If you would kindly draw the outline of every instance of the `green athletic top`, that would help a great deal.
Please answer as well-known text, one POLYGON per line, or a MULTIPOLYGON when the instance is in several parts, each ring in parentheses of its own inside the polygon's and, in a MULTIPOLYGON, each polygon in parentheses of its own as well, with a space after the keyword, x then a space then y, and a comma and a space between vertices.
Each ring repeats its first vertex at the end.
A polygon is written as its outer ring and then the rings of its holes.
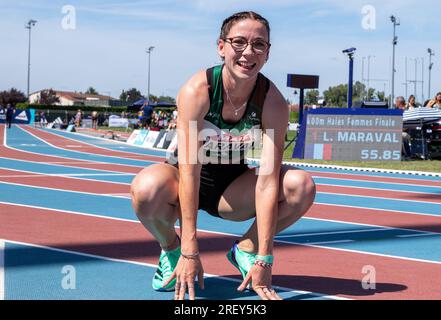
POLYGON ((223 96, 224 86, 223 88, 222 73, 223 65, 219 65, 211 68, 206 71, 209 88, 210 106, 209 110, 204 118, 203 135, 205 139, 204 148, 206 162, 214 163, 231 164, 243 163, 246 154, 256 140, 260 139, 262 126, 262 112, 265 99, 270 86, 270 82, 266 77, 259 73, 254 87, 246 106, 245 112, 241 119, 235 123, 226 122, 222 117, 222 113, 224 102, 223 96))
MULTIPOLYGON (((253 145, 256 141, 260 141, 262 130, 262 112, 265 99, 270 86, 270 82, 266 77, 259 73, 254 87, 246 106, 245 112, 241 119, 235 123, 226 122, 222 117, 222 111, 224 103, 223 98, 224 86, 223 88, 222 73, 223 65, 220 65, 210 68, 206 71, 209 88, 210 106, 209 110, 204 118, 203 128, 199 136, 200 140, 204 141, 203 148, 203 160, 199 155, 199 160, 204 164, 210 163, 215 164, 241 164, 245 163, 245 156, 247 152, 253 145)), ((167 161, 177 163, 177 147, 174 153, 167 161)))

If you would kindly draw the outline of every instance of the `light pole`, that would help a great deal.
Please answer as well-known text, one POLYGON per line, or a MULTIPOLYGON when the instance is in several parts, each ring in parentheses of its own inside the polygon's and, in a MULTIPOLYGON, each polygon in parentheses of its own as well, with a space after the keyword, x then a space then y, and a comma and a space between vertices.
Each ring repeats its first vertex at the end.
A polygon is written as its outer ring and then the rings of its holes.
POLYGON ((28 22, 25 26, 26 29, 29 29, 29 36, 28 55, 28 67, 27 86, 27 97, 29 101, 30 89, 30 67, 31 43, 31 29, 37 22, 37 21, 32 19, 28 21, 28 22))
MULTIPOLYGON (((364 80, 365 82, 364 77, 364 66, 365 58, 363 55, 362 60, 362 69, 361 82, 364 86, 364 80)), ((364 94, 364 89, 363 91, 363 96, 364 94)))
POLYGON ((408 98, 408 63, 407 65, 408 61, 407 55, 405 58, 405 97, 408 98))
POLYGON ((424 61, 424 57, 421 57, 422 69, 421 68, 422 73, 421 86, 421 97, 422 101, 421 99, 421 104, 423 105, 425 99, 424 94, 424 65, 425 65, 424 61))
POLYGON ((369 94, 370 82, 370 60, 371 58, 375 58, 375 56, 370 56, 370 55, 366 58, 368 58, 367 77, 367 100, 368 102, 370 98, 369 94))
POLYGON ((147 99, 150 105, 150 62, 151 52, 153 51, 154 47, 155 46, 150 46, 146 51, 148 54, 148 92, 147 99))
POLYGON ((417 85, 418 81, 417 76, 418 62, 418 58, 411 58, 409 59, 415 62, 415 67, 414 80, 412 81, 410 81, 414 83, 414 94, 416 101, 417 99, 417 85))
POLYGON ((353 87, 353 55, 355 54, 356 48, 351 48, 343 50, 343 53, 348 55, 349 59, 349 72, 348 91, 347 102, 348 108, 351 108, 352 107, 353 87))
POLYGON ((432 58, 435 54, 435 52, 430 48, 428 48, 429 58, 429 75, 428 92, 428 98, 429 100, 432 96, 431 95, 431 71, 433 67, 432 58))
POLYGON ((392 23, 393 23, 393 46, 392 65, 392 73, 391 92, 391 106, 393 106, 394 96, 395 74, 396 70, 395 69, 395 46, 396 46, 398 42, 398 38, 396 35, 396 26, 400 26, 400 23, 395 16, 392 15, 390 18, 392 23))

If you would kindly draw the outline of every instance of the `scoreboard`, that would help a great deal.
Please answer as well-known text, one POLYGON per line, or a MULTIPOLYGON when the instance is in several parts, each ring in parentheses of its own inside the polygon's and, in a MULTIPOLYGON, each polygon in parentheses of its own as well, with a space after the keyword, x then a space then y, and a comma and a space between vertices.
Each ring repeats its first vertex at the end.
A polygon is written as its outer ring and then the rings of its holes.
MULTIPOLYGON (((323 108, 308 111, 303 121, 299 138, 297 142, 302 149, 302 158, 309 159, 351 161, 400 161, 402 146, 402 129, 403 123, 401 110, 370 109, 343 109, 323 108)), ((296 145, 293 157, 299 158, 299 149, 296 145)))

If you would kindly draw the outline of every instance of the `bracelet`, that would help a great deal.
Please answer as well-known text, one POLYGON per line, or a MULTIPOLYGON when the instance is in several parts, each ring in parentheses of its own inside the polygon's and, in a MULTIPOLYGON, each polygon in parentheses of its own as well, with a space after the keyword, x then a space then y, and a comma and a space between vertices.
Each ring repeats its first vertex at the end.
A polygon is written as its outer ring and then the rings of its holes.
POLYGON ((187 259, 194 259, 199 256, 199 252, 195 252, 197 253, 189 254, 185 254, 181 253, 182 257, 186 258, 187 259))
POLYGON ((263 261, 264 262, 269 264, 273 264, 274 260, 274 256, 272 255, 267 255, 263 256, 259 255, 256 255, 256 259, 259 260, 263 261))
POLYGON ((274 265, 271 263, 267 263, 261 260, 257 260, 257 258, 254 263, 254 265, 261 266, 259 267, 266 268, 270 268, 274 265))

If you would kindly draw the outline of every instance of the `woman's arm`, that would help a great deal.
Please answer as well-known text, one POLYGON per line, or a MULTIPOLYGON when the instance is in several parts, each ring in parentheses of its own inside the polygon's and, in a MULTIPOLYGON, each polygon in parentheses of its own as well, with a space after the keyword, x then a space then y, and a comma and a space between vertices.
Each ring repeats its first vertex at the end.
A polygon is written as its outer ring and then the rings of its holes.
POLYGON ((259 247, 258 254, 263 256, 272 255, 273 247, 273 239, 275 235, 278 213, 279 184, 281 164, 283 159, 284 143, 287 126, 289 119, 289 110, 286 101, 276 87, 272 84, 268 93, 263 112, 262 119, 262 125, 264 130, 263 137, 263 146, 260 167, 257 174, 259 174, 256 185, 256 213, 259 247))
POLYGON ((183 300, 187 289, 191 300, 195 298, 194 280, 197 275, 199 286, 203 289, 204 285, 203 280, 203 268, 199 257, 197 237, 197 219, 200 177, 201 165, 197 159, 198 151, 201 145, 198 139, 198 135, 203 125, 203 119, 209 108, 209 98, 205 72, 198 72, 180 91, 177 102, 179 112, 177 121, 178 145, 179 179, 179 199, 181 214, 181 257, 179 260, 174 272, 165 285, 167 285, 172 279, 177 278, 175 292, 175 299, 183 300))

